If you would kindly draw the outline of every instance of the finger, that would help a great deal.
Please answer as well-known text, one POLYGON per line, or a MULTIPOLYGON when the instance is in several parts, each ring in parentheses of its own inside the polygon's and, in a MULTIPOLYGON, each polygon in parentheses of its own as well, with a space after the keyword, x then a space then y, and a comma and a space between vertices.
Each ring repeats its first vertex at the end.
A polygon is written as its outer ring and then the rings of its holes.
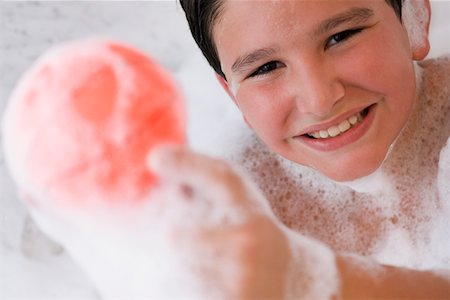
POLYGON ((179 184, 188 190, 196 191, 200 191, 206 196, 221 198, 225 198, 229 201, 238 201, 244 198, 256 198, 260 196, 259 193, 252 183, 240 172, 235 169, 224 161, 194 152, 185 148, 171 146, 169 147, 162 147, 153 152, 149 158, 149 166, 151 170, 164 180, 179 184))

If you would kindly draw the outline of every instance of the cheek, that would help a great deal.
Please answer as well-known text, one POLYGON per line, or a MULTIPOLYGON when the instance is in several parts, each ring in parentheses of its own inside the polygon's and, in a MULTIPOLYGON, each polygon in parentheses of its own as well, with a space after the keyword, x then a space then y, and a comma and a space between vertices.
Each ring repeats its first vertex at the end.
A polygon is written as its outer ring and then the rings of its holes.
POLYGON ((361 43, 353 51, 349 51, 345 56, 340 56, 335 62, 340 68, 341 79, 347 87, 355 86, 362 89, 370 91, 383 96, 395 105, 397 103, 404 105, 404 101, 409 101, 414 97, 415 89, 415 76, 408 44, 401 40, 394 40, 395 37, 375 36, 369 41, 361 43))
POLYGON ((280 143, 283 143, 284 131, 284 127, 283 120, 285 120, 288 112, 285 103, 282 99, 283 97, 279 88, 272 86, 246 86, 242 84, 236 98, 239 108, 249 124, 257 134, 269 147, 274 148, 279 147, 280 143))
POLYGON ((376 59, 366 66, 365 74, 374 74, 367 78, 367 84, 371 85, 369 89, 382 95, 386 102, 388 111, 398 114, 398 118, 402 120, 404 114, 411 108, 415 95, 415 74, 413 65, 410 57, 401 48, 397 49, 394 48, 387 51, 381 51, 373 57, 376 59))

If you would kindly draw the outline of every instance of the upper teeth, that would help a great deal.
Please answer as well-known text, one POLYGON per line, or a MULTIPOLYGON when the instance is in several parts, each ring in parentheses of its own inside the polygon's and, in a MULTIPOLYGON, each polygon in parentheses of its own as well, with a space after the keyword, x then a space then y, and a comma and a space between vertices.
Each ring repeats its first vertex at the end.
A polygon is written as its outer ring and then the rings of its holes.
POLYGON ((337 136, 345 132, 350 129, 350 128, 361 120, 362 120, 362 116, 360 112, 355 115, 354 115, 343 121, 339 124, 338 125, 332 126, 325 130, 316 131, 316 132, 309 133, 307 134, 315 138, 323 138, 321 139, 337 136))

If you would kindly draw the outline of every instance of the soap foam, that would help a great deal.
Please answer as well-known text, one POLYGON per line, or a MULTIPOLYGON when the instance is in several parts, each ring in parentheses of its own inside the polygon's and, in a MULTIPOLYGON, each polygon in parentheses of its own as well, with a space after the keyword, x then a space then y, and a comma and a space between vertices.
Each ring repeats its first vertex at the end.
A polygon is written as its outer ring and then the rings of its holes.
POLYGON ((237 93, 240 86, 240 84, 235 82, 236 81, 231 81, 230 86, 230 90, 232 94, 235 98, 237 97, 237 93))
POLYGON ((287 275, 288 279, 286 285, 286 290, 285 299, 331 299, 335 297, 339 294, 339 275, 337 269, 335 255, 329 248, 322 244, 312 240, 290 232, 285 232, 289 237, 290 246, 293 259, 289 266, 289 271, 287 275))
POLYGON ((425 1, 407 0, 403 2, 402 9, 402 22, 408 34, 409 39, 413 50, 415 50, 424 46, 424 42, 428 39, 428 27, 426 23, 428 19, 428 12, 425 1))

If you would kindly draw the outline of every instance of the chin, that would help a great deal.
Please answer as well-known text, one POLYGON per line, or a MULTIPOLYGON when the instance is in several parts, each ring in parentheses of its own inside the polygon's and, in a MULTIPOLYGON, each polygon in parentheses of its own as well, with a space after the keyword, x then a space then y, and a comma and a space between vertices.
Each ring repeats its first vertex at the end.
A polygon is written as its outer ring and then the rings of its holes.
POLYGON ((353 171, 346 174, 338 173, 335 172, 331 173, 323 173, 323 176, 324 175, 330 179, 337 182, 347 182, 356 180, 370 175, 376 171, 379 167, 379 164, 377 167, 369 168, 371 169, 358 170, 357 172, 353 171))
POLYGON ((373 155, 368 158, 363 159, 359 159, 356 157, 351 158, 344 162, 338 163, 330 164, 322 170, 318 169, 323 175, 334 181, 339 182, 347 182, 356 180, 370 175, 380 168, 385 158, 385 155, 373 155))

